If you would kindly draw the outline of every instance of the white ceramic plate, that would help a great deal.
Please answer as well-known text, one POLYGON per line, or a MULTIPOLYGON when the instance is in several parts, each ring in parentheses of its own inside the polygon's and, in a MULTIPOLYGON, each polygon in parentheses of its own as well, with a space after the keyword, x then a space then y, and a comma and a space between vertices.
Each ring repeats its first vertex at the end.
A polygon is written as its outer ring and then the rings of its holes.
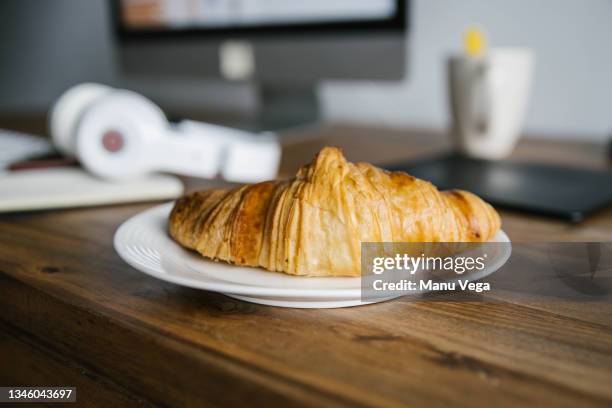
MULTIPOLYGON (((167 232, 167 220, 173 203, 167 203, 150 209, 134 216, 122 224, 115 233, 114 246, 120 257, 136 269, 162 280, 189 287, 219 292, 235 298, 255 303, 275 306, 305 308, 333 308, 362 305, 373 302, 361 302, 361 279, 357 277, 342 277, 320 278, 299 277, 267 271, 259 268, 244 267, 206 260, 196 253, 183 248, 170 238, 167 232)), ((499 269, 510 257, 510 245, 503 245, 504 250, 488 260, 486 269, 469 280, 481 279, 499 269)), ((492 241, 498 242, 510 242, 506 234, 501 230, 492 241)), ((376 302, 388 300, 397 296, 377 299, 376 302)))

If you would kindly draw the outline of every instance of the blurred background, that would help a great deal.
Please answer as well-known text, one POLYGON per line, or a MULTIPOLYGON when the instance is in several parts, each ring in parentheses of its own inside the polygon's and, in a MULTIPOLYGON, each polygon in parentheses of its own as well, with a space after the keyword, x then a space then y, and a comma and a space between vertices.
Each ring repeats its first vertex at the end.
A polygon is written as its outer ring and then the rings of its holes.
MULTIPOLYGON (((612 2, 608 0, 542 0, 535 2, 528 0, 505 1, 501 0, 415 0, 410 3, 407 13, 408 30, 403 78, 348 78, 318 78, 315 88, 321 103, 322 115, 325 119, 391 126, 446 130, 450 120, 445 61, 448 55, 461 51, 461 37, 467 25, 477 23, 484 27, 490 46, 513 46, 530 47, 537 57, 530 99, 525 122, 525 132, 537 136, 605 140, 612 130, 612 108, 609 101, 612 91, 612 2)), ((24 115, 47 111, 53 100, 69 87, 82 81, 94 81, 135 90, 149 97, 166 109, 185 115, 198 110, 245 115, 257 110, 257 92, 251 81, 236 81, 206 76, 191 78, 167 75, 162 78, 127 74, 120 68, 111 2, 99 0, 59 0, 47 1, 25 0, 4 0, 0 5, 0 116, 24 115)), ((386 64, 385 60, 364 58, 360 63, 371 68, 386 64)))
POLYGON ((310 0, 304 3, 275 0, 7 0, 0 2, 0 133, 0 169, 10 170, 0 176, 6 195, 0 198, 0 210, 47 208, 54 201, 70 206, 138 200, 175 197, 183 191, 178 178, 163 173, 200 179, 252 182, 290 176, 327 144, 341 147, 350 161, 368 161, 389 169, 405 171, 445 189, 459 188, 474 192, 496 206, 579 221, 612 203, 612 104, 612 0, 514 0, 310 0), (138 177, 142 183, 156 180, 168 186, 164 195, 159 183, 141 185, 143 193, 125 183, 138 177), (94 185, 109 192, 106 197, 87 197, 94 185), (76 195, 77 179, 82 181, 80 201, 67 199, 76 195), (52 140, 26 136, 13 131, 52 136, 52 140), (41 195, 40 185, 49 186, 41 195))

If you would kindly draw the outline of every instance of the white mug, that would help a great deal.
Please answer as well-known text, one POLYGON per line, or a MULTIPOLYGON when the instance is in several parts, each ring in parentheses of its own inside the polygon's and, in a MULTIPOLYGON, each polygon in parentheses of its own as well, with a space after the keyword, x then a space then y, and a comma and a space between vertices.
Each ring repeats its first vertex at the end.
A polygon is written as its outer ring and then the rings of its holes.
POLYGON ((519 139, 529 96, 534 63, 534 56, 530 49, 516 48, 492 49, 485 57, 453 56, 448 61, 451 109, 453 114, 453 135, 457 149, 468 156, 486 159, 500 159, 509 155, 519 139))

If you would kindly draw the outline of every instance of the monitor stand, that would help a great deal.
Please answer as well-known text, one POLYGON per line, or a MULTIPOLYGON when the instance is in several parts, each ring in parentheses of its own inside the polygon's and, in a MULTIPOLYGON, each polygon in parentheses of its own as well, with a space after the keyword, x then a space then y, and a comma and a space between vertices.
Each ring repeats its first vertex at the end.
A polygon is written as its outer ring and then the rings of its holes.
POLYGON ((317 94, 316 85, 285 86, 265 84, 260 84, 257 89, 258 93, 258 109, 256 123, 255 122, 256 131, 281 131, 303 126, 307 125, 311 125, 319 121, 321 117, 321 112, 318 95, 317 94))
POLYGON ((319 124, 321 120, 321 111, 316 86, 285 87, 256 84, 257 108, 248 114, 222 113, 206 115, 200 112, 192 112, 186 116, 184 112, 168 112, 170 122, 179 122, 185 119, 207 122, 243 130, 257 134, 267 132, 272 132, 286 136, 295 130, 319 124))

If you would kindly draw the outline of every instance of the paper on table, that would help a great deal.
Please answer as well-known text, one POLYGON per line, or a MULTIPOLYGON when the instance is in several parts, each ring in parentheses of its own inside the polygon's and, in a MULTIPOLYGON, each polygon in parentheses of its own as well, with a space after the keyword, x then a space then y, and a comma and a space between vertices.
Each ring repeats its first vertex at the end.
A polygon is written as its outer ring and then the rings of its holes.
POLYGON ((172 199, 181 195, 183 191, 183 185, 178 178, 167 175, 152 175, 138 179, 118 182, 99 179, 76 167, 57 168, 0 173, 0 212, 6 212, 36 210, 58 208, 79 207, 154 200, 172 199))

